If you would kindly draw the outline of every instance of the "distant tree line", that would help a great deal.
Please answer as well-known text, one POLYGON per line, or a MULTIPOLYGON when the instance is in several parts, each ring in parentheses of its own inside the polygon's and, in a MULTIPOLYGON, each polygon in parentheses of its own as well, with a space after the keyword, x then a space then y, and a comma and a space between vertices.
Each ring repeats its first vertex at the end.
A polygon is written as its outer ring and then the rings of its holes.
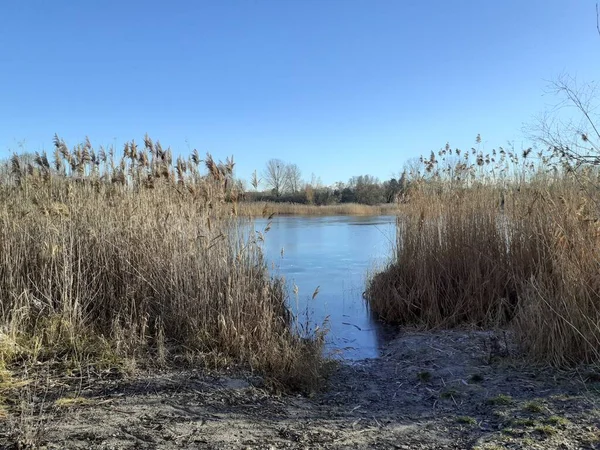
POLYGON ((371 205, 395 202, 401 196, 406 193, 409 186, 409 182, 406 170, 398 177, 382 182, 376 177, 369 175, 354 176, 346 182, 338 182, 331 186, 324 186, 319 179, 313 175, 310 182, 303 181, 301 172, 297 164, 289 164, 277 159, 270 159, 260 175, 256 171, 252 174, 250 182, 253 190, 246 190, 245 197, 247 201, 263 201, 288 202, 304 204, 327 205, 339 203, 357 203, 371 205), (267 190, 260 190, 266 185, 267 190))

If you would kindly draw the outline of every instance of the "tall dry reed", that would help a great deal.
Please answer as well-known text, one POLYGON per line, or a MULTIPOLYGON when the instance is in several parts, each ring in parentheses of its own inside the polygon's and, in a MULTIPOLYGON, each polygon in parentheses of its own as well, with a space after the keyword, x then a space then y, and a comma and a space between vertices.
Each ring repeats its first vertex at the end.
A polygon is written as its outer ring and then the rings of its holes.
POLYGON ((471 165, 461 163, 444 174, 438 167, 449 167, 434 157, 425 161, 423 176, 413 179, 409 201, 401 205, 399 211, 397 248, 394 260, 385 271, 372 278, 367 291, 370 307, 383 320, 394 323, 415 324, 426 327, 450 327, 466 324, 484 327, 512 327, 518 340, 533 359, 560 365, 600 361, 600 225, 598 214, 599 196, 589 172, 566 170, 559 163, 523 164, 522 159, 529 157, 529 150, 520 157, 510 152, 499 162, 491 163, 492 158, 474 151, 475 163, 471 165), (506 173, 516 166, 517 170, 507 177, 499 177, 498 172, 506 173))
POLYGON ((319 336, 300 337, 292 329, 281 280, 270 278, 256 237, 242 238, 231 177, 234 162, 217 163, 208 155, 204 161, 206 172, 201 173, 202 163, 196 151, 187 161, 180 158, 173 163, 171 153, 147 138, 143 149, 133 142, 126 144, 122 157, 116 157, 114 149, 95 151, 88 142, 71 150, 57 137, 55 160, 51 165, 45 155, 38 155, 35 164, 24 165, 18 157, 12 159, 12 177, 0 186, 0 327, 1 336, 0 357, 8 367, 25 358, 93 364, 104 364, 125 359, 168 364, 185 359, 221 360, 239 363, 269 376, 274 382, 291 389, 312 389, 318 384, 322 365, 319 336))

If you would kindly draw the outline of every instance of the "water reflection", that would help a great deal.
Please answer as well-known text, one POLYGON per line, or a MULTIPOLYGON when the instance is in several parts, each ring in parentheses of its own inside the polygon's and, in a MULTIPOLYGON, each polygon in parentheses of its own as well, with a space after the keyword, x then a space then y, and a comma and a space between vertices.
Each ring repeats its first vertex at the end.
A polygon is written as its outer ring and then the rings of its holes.
MULTIPOLYGON (((330 217, 290 217, 282 216, 273 218, 270 231, 266 235, 265 252, 274 273, 285 277, 290 291, 290 303, 295 314, 308 312, 313 323, 322 323, 327 317, 329 330, 326 349, 337 352, 346 359, 360 359, 378 356, 378 350, 389 337, 391 332, 372 318, 362 297, 368 272, 382 266, 390 256, 395 237, 395 216, 363 217, 338 216, 330 217), (312 294, 318 286, 320 291, 313 301, 312 294), (297 286, 297 295, 294 295, 294 286, 297 286)), ((268 224, 264 218, 255 221, 255 228, 260 231, 268 224)))

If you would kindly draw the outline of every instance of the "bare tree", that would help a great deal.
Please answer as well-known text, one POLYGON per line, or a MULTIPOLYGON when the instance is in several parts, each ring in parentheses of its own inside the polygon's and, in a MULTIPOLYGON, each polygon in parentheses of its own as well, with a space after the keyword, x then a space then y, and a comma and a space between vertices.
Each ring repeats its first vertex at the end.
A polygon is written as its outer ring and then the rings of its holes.
POLYGON ((295 164, 287 164, 286 169, 285 178, 286 186, 292 193, 296 193, 300 190, 302 182, 301 177, 301 171, 299 167, 295 164))
POLYGON ((311 179, 309 185, 316 189, 319 189, 323 187, 323 184, 321 178, 317 176, 313 173, 311 173, 311 179))
POLYGON ((544 112, 533 125, 525 129, 529 137, 545 146, 557 156, 582 164, 600 165, 600 116, 597 111, 600 106, 600 98, 595 83, 580 83, 573 77, 563 74, 550 84, 548 91, 559 98, 559 103, 549 110, 544 112))
MULTIPOLYGON (((589 164, 600 166, 600 115, 597 111, 600 107, 600 96, 595 83, 580 83, 573 77, 563 73, 549 86, 549 92, 558 96, 561 100, 553 109, 544 112, 533 126, 528 126, 525 130, 529 137, 549 148, 554 154, 569 161, 574 161, 576 165, 589 164), (575 112, 567 117, 562 112, 567 109, 575 112)), ((596 2, 596 29, 600 36, 600 9, 596 2)))
POLYGON ((286 164, 282 161, 278 159, 272 159, 267 162, 266 167, 263 173, 263 177, 267 186, 271 187, 275 195, 279 197, 285 188, 286 180, 286 164))

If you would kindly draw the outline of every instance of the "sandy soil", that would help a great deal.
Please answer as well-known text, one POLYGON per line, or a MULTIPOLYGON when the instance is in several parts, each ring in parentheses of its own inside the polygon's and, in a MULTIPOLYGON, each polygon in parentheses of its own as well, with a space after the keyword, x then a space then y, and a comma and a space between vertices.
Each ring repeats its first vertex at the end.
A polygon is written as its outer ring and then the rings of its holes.
POLYGON ((281 449, 335 449, 358 448, 389 449, 600 449, 600 373, 589 369, 563 372, 520 364, 502 335, 475 331, 407 332, 398 336, 384 349, 380 358, 353 364, 340 364, 332 375, 327 389, 311 398, 300 396, 276 396, 266 391, 259 377, 212 375, 191 371, 144 375, 132 380, 113 380, 110 376, 87 383, 57 383, 42 394, 30 395, 30 415, 11 414, 1 423, 0 446, 4 448, 25 448, 29 447, 87 449, 281 449))

